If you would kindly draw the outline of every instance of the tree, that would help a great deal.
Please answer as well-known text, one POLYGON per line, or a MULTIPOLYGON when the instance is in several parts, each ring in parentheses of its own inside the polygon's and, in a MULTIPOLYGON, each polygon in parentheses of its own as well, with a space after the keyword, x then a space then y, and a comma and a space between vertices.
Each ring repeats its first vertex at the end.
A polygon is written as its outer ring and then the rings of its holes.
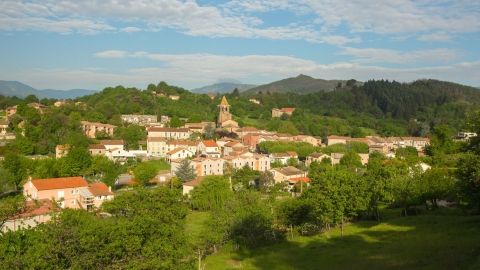
POLYGON ((267 190, 275 184, 275 182, 273 174, 269 171, 263 171, 265 172, 261 172, 259 178, 258 176, 257 186, 262 192, 266 192, 267 190))
MULTIPOLYGON (((2 228, 5 222, 12 216, 18 213, 25 205, 25 198, 21 195, 17 196, 12 196, 4 198, 0 200, 0 228, 2 228)), ((0 237, 2 236, 0 232, 0 237)))
POLYGON ((92 158, 90 154, 87 149, 80 147, 72 147, 69 151, 67 155, 58 160, 56 164, 59 176, 75 176, 84 175, 87 173, 92 161, 92 158))
POLYGON ((443 199, 447 199, 452 198, 455 193, 455 181, 452 175, 452 171, 446 168, 431 168, 422 174, 420 181, 421 181, 420 186, 422 197, 426 204, 428 210, 429 209, 427 202, 429 202, 432 209, 438 208, 438 200, 443 199))
POLYGON ((157 175, 158 171, 154 164, 147 162, 143 162, 139 164, 138 165, 133 171, 135 178, 138 180, 140 184, 145 185, 143 186, 148 185, 151 180, 157 175))
POLYGON ((222 176, 206 176, 200 184, 192 190, 191 195, 191 199, 192 207, 201 211, 212 210, 220 209, 224 205, 226 201, 230 199, 233 194, 230 188, 229 180, 222 176))
POLYGON ((205 130, 204 135, 205 139, 213 139, 215 136, 215 128, 210 122, 205 128, 205 130))
POLYGON ((406 216, 410 214, 412 205, 413 206, 419 205, 421 202, 421 191, 420 184, 421 170, 416 166, 406 166, 406 164, 402 164, 396 168, 396 173, 392 178, 393 192, 394 200, 396 204, 402 207, 402 214, 406 216))
POLYGON ((343 157, 340 160, 340 165, 342 165, 351 168, 356 168, 364 166, 362 165, 360 156, 356 153, 352 151, 348 151, 350 152, 345 153, 343 157))
POLYGON ((251 168, 246 164, 245 166, 240 169, 235 170, 232 176, 232 184, 235 190, 239 190, 247 188, 255 187, 255 184, 259 176, 260 175, 258 171, 256 171, 251 168))
POLYGON ((173 117, 172 117, 169 123, 170 127, 177 128, 182 126, 183 124, 181 120, 176 116, 175 116, 173 117))
POLYGON ((460 197, 462 201, 468 203, 469 206, 474 209, 478 212, 480 212, 480 156, 473 154, 468 154, 461 158, 458 162, 456 173, 459 182, 458 183, 460 191, 460 197))
POLYGON ((12 177, 11 182, 14 186, 16 190, 19 188, 23 180, 27 179, 30 169, 30 163, 28 159, 23 156, 13 153, 7 153, 3 161, 3 167, 9 172, 12 177))
POLYGON ((192 166, 190 160, 186 159, 185 159, 181 161, 180 165, 177 169, 175 173, 175 175, 179 178, 184 182, 190 181, 196 178, 197 177, 195 171, 195 170, 192 166))
POLYGON ((367 192, 369 193, 368 200, 368 213, 374 218, 378 221, 380 220, 380 213, 379 209, 381 203, 391 203, 393 200, 393 193, 392 178, 395 174, 394 167, 385 165, 385 160, 383 156, 371 155, 369 162, 367 166, 367 170, 363 177, 364 177, 367 185, 367 192))

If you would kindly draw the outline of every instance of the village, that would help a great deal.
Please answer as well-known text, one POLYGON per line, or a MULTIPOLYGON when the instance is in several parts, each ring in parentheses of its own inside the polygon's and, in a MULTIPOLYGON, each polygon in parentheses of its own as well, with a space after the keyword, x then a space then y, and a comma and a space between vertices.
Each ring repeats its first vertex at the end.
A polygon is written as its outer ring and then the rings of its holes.
MULTIPOLYGON (((182 183, 183 194, 187 197, 194 188, 200 184, 205 176, 226 174, 225 170, 236 170, 246 167, 259 172, 269 172, 274 180, 274 184, 283 184, 286 192, 294 193, 295 186, 308 187, 311 181, 308 175, 308 167, 314 162, 328 162, 333 166, 340 164, 344 153, 330 153, 314 152, 303 158, 293 151, 262 153, 258 146, 263 142, 306 143, 318 149, 338 144, 345 145, 354 142, 368 145, 368 153, 357 153, 363 166, 369 162, 369 153, 378 152, 390 158, 395 157, 395 151, 399 148, 411 147, 417 151, 420 156, 424 154, 425 148, 429 143, 429 138, 417 137, 385 137, 371 136, 359 138, 331 135, 326 138, 322 138, 306 135, 296 135, 282 134, 250 127, 240 127, 233 118, 227 98, 223 96, 219 105, 217 122, 185 123, 183 127, 175 128, 169 127, 170 116, 161 116, 158 120, 156 115, 122 115, 122 121, 127 124, 133 124, 144 126, 147 133, 146 141, 139 142, 139 149, 126 149, 124 140, 99 140, 97 144, 90 145, 88 149, 92 156, 102 155, 118 163, 124 163, 132 159, 145 160, 165 160, 170 166, 170 171, 163 170, 150 182, 162 185, 168 183, 173 178, 186 159, 194 172, 196 178, 182 183), (205 139, 205 134, 221 130, 226 136, 216 139, 205 139), (293 166, 301 163, 303 167, 293 166)), ((92 210, 100 207, 104 201, 112 200, 115 194, 110 187, 101 182, 90 183, 81 176, 44 179, 29 179, 23 186, 23 194, 27 201, 27 207, 4 224, 3 231, 34 226, 39 223, 49 221, 53 213, 65 208, 92 210)), ((81 127, 86 137, 93 138, 99 133, 112 136, 116 126, 109 124, 81 121, 81 127)), ((115 184, 117 188, 137 184, 133 173, 119 175, 115 184)), ((296 108, 273 108, 271 117, 290 117, 296 108)), ((57 145, 55 157, 60 158, 68 154, 70 145, 57 145)), ((7 116, 15 115, 15 108, 8 108, 7 116)), ((45 110, 45 106, 29 105, 39 110, 45 110)))

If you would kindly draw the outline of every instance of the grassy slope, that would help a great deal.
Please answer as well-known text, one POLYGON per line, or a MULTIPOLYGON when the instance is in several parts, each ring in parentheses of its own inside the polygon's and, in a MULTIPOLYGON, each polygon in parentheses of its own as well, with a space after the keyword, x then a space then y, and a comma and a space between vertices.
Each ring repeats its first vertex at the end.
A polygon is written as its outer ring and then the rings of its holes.
POLYGON ((291 240, 258 249, 234 252, 231 247, 226 247, 220 252, 207 258, 206 263, 206 269, 351 269, 480 269, 480 216, 438 215, 411 217, 391 217, 380 223, 363 221, 347 226, 343 238, 338 228, 320 235, 309 237, 297 237, 291 240))

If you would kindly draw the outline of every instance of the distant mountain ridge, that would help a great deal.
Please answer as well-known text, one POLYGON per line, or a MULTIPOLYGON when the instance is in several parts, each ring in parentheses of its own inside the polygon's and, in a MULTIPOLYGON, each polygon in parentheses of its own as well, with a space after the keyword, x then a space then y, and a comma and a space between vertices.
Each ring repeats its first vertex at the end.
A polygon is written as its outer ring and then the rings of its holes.
POLYGON ((0 80, 0 95, 9 96, 16 96, 20 98, 23 98, 29 95, 34 95, 40 98, 48 98, 63 99, 76 98, 82 96, 93 94, 98 91, 92 90, 80 89, 62 90, 48 89, 42 90, 36 89, 26 84, 16 81, 8 81, 0 80))
POLYGON ((250 84, 232 83, 228 82, 225 82, 221 83, 217 83, 210 85, 198 88, 192 89, 191 92, 196 93, 204 94, 211 93, 227 93, 231 92, 236 88, 241 92, 242 92, 257 86, 255 85, 250 84))
POLYGON ((339 83, 345 85, 347 81, 345 80, 328 80, 318 79, 305 75, 301 74, 298 76, 289 78, 258 86, 249 90, 245 91, 245 94, 256 94, 260 92, 265 93, 269 92, 272 93, 282 93, 293 92, 299 94, 306 94, 323 91, 327 92, 335 90, 339 83))

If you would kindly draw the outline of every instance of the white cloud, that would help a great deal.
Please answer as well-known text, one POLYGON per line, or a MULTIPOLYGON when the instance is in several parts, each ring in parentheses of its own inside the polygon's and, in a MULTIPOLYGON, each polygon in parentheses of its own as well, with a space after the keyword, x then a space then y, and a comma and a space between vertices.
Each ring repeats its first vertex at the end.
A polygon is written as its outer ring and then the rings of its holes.
POLYGON ((480 85, 480 61, 469 62, 447 65, 417 68, 390 68, 353 62, 325 64, 290 56, 270 55, 256 55, 234 56, 207 54, 163 54, 143 52, 130 52, 110 50, 94 54, 98 57, 118 56, 126 58, 131 57, 150 59, 162 63, 157 67, 134 68, 121 72, 113 72, 108 70, 90 69, 37 69, 25 70, 19 73, 12 71, 3 72, 2 75, 8 78, 22 81, 39 88, 86 88, 99 89, 107 86, 122 85, 144 88, 149 83, 153 83, 164 80, 171 84, 192 88, 202 86, 217 81, 222 78, 228 78, 246 83, 260 84, 300 74, 307 74, 317 78, 332 79, 348 79, 353 78, 364 81, 370 79, 393 79, 401 81, 410 81, 422 78, 432 78, 453 81, 475 85, 480 85))
MULTIPOLYGON (((101 18, 106 21, 113 21, 136 22, 137 27, 126 27, 118 30, 124 32, 135 32, 140 30, 155 31, 164 28, 175 29, 188 35, 197 36, 220 37, 262 38, 281 40, 305 40, 311 42, 339 44, 345 44, 356 40, 341 35, 321 34, 310 25, 299 25, 292 24, 277 26, 264 26, 261 19, 254 16, 246 15, 241 12, 222 7, 200 5, 195 1, 163 0, 104 0, 100 1, 90 0, 77 1, 73 0, 19 0, 5 0, 0 3, 0 30, 12 31, 35 30, 69 33, 75 32, 86 33, 96 33, 100 31, 117 31, 115 27, 97 19, 101 18)), ((288 9, 293 9, 294 5, 288 1, 282 0, 288 9)), ((277 5, 281 3, 270 4, 270 6, 277 5)))
POLYGON ((143 30, 137 27, 126 27, 121 29, 122 32, 131 33, 142 31, 143 30))
POLYGON ((357 48, 347 47, 339 54, 349 55, 355 57, 356 61, 372 63, 395 63, 399 64, 412 63, 416 63, 420 62, 425 63, 430 63, 447 62, 458 59, 460 55, 458 51, 453 49, 441 48, 426 50, 416 50, 405 52, 395 50, 378 48, 357 48))
POLYGON ((318 16, 317 20, 325 29, 337 27, 344 23, 348 25, 352 31, 359 32, 373 32, 383 34, 406 33, 418 33, 432 31, 457 32, 476 32, 480 31, 480 3, 476 1, 416 1, 410 0, 388 1, 379 0, 337 1, 326 1, 306 0, 308 4, 318 16))
POLYGON ((93 55, 100 58, 122 58, 126 57, 128 53, 126 51, 116 50, 108 50, 106 51, 98 52, 93 55))
POLYGON ((417 39, 421 41, 436 42, 447 42, 452 40, 452 36, 448 34, 440 32, 437 33, 425 34, 419 36, 417 39))

